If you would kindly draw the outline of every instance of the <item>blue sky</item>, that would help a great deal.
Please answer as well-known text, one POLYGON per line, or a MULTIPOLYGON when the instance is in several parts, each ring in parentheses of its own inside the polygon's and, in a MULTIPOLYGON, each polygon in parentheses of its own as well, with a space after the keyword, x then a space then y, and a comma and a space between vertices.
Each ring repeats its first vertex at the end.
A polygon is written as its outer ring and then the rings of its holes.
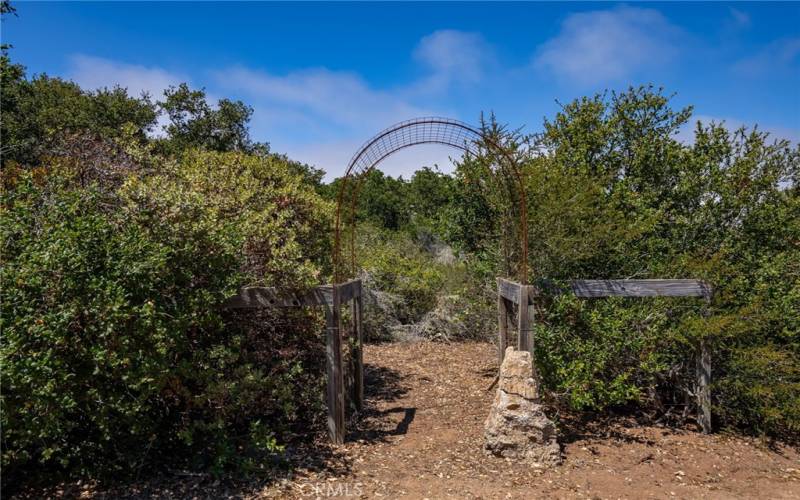
MULTIPOLYGON (((441 115, 476 123, 482 111, 494 111, 502 122, 531 133, 540 129, 543 117, 553 116, 561 102, 598 91, 654 82, 675 94, 675 106, 695 104, 695 120, 724 120, 732 126, 757 124, 777 136, 800 142, 800 3, 343 3, 231 3, 15 2, 19 17, 6 16, 2 28, 3 43, 13 43, 12 58, 28 67, 29 72, 69 77, 88 89, 119 84, 137 94, 143 90, 159 96, 165 87, 185 81, 196 87, 205 87, 210 97, 238 97, 255 108, 251 135, 272 145, 273 149, 325 169, 332 176, 340 173, 359 145, 379 130, 395 122, 420 115, 441 115)), ((406 175, 421 165, 436 163, 447 172, 450 151, 437 145, 407 149, 381 165, 385 173, 406 175)))

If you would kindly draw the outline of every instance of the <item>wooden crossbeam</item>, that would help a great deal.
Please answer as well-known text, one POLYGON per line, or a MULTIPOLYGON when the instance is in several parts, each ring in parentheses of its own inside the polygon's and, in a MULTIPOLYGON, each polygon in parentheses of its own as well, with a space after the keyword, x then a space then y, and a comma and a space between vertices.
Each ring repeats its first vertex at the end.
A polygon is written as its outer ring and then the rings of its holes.
POLYGON ((502 278, 497 278, 498 288, 498 294, 502 297, 514 303, 514 304, 518 304, 519 298, 519 290, 521 285, 519 283, 502 278))
MULTIPOLYGON (((541 295, 545 292, 556 294, 573 293, 576 297, 587 298, 594 298, 618 296, 623 297, 702 297, 709 299, 712 292, 711 287, 702 281, 691 279, 647 279, 627 280, 571 280, 566 287, 558 287, 550 280, 539 280, 536 285, 532 285, 532 292, 529 297, 529 304, 533 303, 534 298, 541 295)), ((518 305, 520 284, 503 278, 498 278, 498 295, 518 305)))
MULTIPOLYGON (((321 285, 304 293, 287 294, 280 292, 275 287, 243 287, 238 294, 226 300, 222 307, 230 309, 275 308, 312 306, 333 306, 333 285, 321 285)), ((342 304, 360 296, 361 291, 361 285, 359 280, 352 280, 338 285, 342 304)))
POLYGON ((710 297, 711 291, 710 287, 702 281, 691 279, 640 279, 638 280, 571 280, 570 285, 571 290, 576 296, 586 298, 618 296, 623 297, 710 297))

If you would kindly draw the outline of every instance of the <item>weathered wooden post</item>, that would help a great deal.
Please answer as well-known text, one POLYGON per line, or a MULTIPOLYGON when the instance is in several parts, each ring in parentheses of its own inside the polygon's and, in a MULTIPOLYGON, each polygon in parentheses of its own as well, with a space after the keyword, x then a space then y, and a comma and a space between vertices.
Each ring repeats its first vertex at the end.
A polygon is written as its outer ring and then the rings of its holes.
MULTIPOLYGON (((699 343, 696 355, 696 377, 697 381, 696 392, 698 408, 698 420, 704 433, 708 434, 712 432, 711 410, 711 393, 710 389, 711 377, 711 356, 709 343, 707 339, 703 338, 699 343)), ((712 291, 707 285, 703 284, 703 293, 706 304, 703 315, 707 317, 709 313, 708 307, 711 302, 712 296, 712 291)))
POLYGON ((344 443, 344 383, 342 369, 341 330, 341 294, 340 285, 335 284, 331 287, 332 297, 331 306, 326 308, 326 318, 327 322, 326 335, 326 357, 327 391, 328 422, 329 434, 333 443, 340 444, 344 443))
POLYGON ((707 341, 704 338, 700 343, 696 358, 696 369, 697 385, 696 392, 698 408, 698 420, 704 433, 708 434, 712 431, 711 420, 711 396, 710 392, 711 370, 711 356, 707 341))
POLYGON ((518 319, 518 349, 529 352, 534 362, 532 363, 533 369, 532 377, 536 372, 535 359, 535 351, 533 327, 534 321, 533 286, 529 285, 519 285, 518 306, 519 306, 518 319))
MULTIPOLYGON (((711 423, 711 348, 707 338, 702 338, 698 343, 695 355, 695 395, 697 398, 697 420, 703 430, 703 434, 710 434, 712 430, 711 423)), ((702 295, 705 300, 705 306, 703 310, 703 316, 708 318, 713 291, 710 286, 702 282, 698 282, 702 295)))
POLYGON ((362 321, 363 303, 361 282, 358 280, 355 296, 353 299, 352 308, 353 320, 355 324, 355 339, 353 356, 355 367, 353 396, 355 403, 356 409, 360 411, 363 409, 364 397, 364 382, 363 359, 363 325, 362 321))
POLYGON ((499 365, 502 365, 506 349, 508 345, 508 327, 509 305, 507 300, 503 296, 501 288, 501 281, 499 277, 497 280, 498 286, 497 300, 498 312, 498 351, 499 365))
POLYGON ((363 405, 363 313, 362 286, 360 280, 353 280, 342 284, 322 285, 303 293, 285 294, 275 288, 257 287, 244 287, 234 296, 228 298, 223 305, 224 308, 237 309, 282 308, 287 307, 324 306, 326 321, 326 404, 328 412, 328 427, 331 440, 339 445, 345 441, 345 388, 342 343, 343 328, 342 305, 350 303, 352 307, 351 321, 347 327, 352 330, 353 345, 350 358, 352 369, 348 371, 348 381, 351 400, 359 410, 363 405))

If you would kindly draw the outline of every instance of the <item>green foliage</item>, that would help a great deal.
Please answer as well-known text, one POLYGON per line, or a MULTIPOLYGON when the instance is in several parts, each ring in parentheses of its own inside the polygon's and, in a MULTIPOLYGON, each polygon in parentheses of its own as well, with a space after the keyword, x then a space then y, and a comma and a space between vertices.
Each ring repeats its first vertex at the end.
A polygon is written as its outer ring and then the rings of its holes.
POLYGON ((797 351, 769 344, 760 346, 736 348, 730 352, 724 367, 725 375, 714 387, 720 394, 719 399, 721 404, 715 406, 715 410, 722 413, 723 418, 732 424, 761 433, 774 434, 778 432, 787 437, 797 436, 800 431, 800 368, 797 361, 797 351))
MULTIPOLYGON (((332 206, 342 181, 323 186, 321 171, 273 153, 248 135, 251 107, 225 98, 211 107, 204 92, 181 85, 167 91, 163 103, 129 96, 122 88, 85 91, 72 82, 40 75, 29 79, 4 46, 0 62, 3 154, 0 281, 3 288, 0 409, 4 482, 43 469, 88 475, 129 473, 162 462, 221 471, 233 467, 257 469, 266 454, 279 453, 291 434, 306 432, 319 421, 324 358, 320 319, 305 311, 238 313, 222 311, 220 303, 244 284, 301 290, 330 278, 332 206), (164 138, 150 137, 160 112, 169 120, 164 138)), ((445 328, 449 321, 461 337, 493 335, 496 318, 495 276, 515 272, 519 184, 490 143, 502 144, 520 165, 528 202, 529 279, 692 277, 711 282, 716 293, 710 306, 691 299, 584 300, 566 296, 540 298, 536 335, 537 360, 546 388, 573 408, 597 410, 636 404, 660 410, 685 403, 692 388, 693 357, 701 339, 712 348, 716 423, 792 439, 800 430, 800 149, 756 130, 729 131, 721 124, 697 125, 691 146, 675 139, 690 120, 691 108, 673 110, 661 89, 643 87, 568 102, 534 137, 509 132, 491 117, 482 127, 488 138, 477 157, 464 158, 452 177, 424 168, 407 181, 372 171, 362 180, 358 208, 360 265, 376 302, 367 304, 367 332, 383 338, 390 310, 394 322, 445 328), (455 263, 441 264, 434 252, 445 241, 459 254, 455 263)), ((2 13, 14 11, 3 1, 2 13)))
MULTIPOLYGON (((148 142, 148 134, 155 131, 157 116, 166 115, 168 122, 164 130, 167 136, 154 141, 160 153, 175 155, 192 148, 223 152, 243 152, 264 156, 269 154, 268 144, 251 141, 248 126, 253 109, 239 101, 220 99, 214 108, 208 102, 204 90, 191 90, 185 83, 166 90, 163 102, 154 102, 149 95, 129 96, 126 89, 118 87, 86 91, 73 82, 40 74, 27 80, 24 67, 11 62, 7 52, 8 47, 4 47, 0 62, 0 82, 3 90, 0 100, 3 116, 0 132, 3 138, 2 153, 4 165, 11 161, 22 165, 35 166, 45 156, 50 156, 61 147, 65 137, 84 134, 103 140, 118 139, 132 129, 134 136, 142 143, 148 142)), ((293 163, 295 168, 308 176, 309 181, 318 183, 322 173, 309 167, 293 163)))
POLYGON ((317 320, 301 312, 261 318, 224 314, 218 305, 245 283, 284 283, 299 288, 318 281, 320 270, 308 257, 328 250, 323 228, 329 223, 329 207, 279 160, 234 153, 188 152, 178 162, 166 162, 154 176, 131 175, 120 189, 78 183, 68 165, 4 172, 1 277, 4 293, 2 316, 2 411, 4 480, 36 467, 82 474, 125 473, 165 459, 219 471, 234 466, 249 468, 260 462, 259 454, 276 452, 299 421, 305 428, 318 412, 323 351, 317 320))
POLYGON ((454 178, 427 167, 416 171, 407 184, 406 193, 408 208, 412 214, 412 223, 417 230, 428 230, 438 234, 444 234, 444 227, 447 222, 443 210, 451 204, 456 191, 454 178))
POLYGON ((664 335, 668 320, 663 301, 646 302, 620 299, 599 300, 595 303, 569 296, 562 296, 544 309, 545 315, 536 330, 537 360, 545 384, 557 393, 564 394, 568 403, 575 409, 598 409, 626 404, 633 401, 646 403, 648 398, 653 396, 660 376, 669 366, 669 351, 665 349, 664 335))
MULTIPOLYGON (((699 340, 705 339, 712 347, 718 423, 743 426, 773 435, 791 437, 798 426, 796 386, 800 345, 798 341, 800 263, 800 203, 796 181, 800 167, 800 150, 785 141, 773 141, 758 129, 730 131, 720 124, 697 126, 693 145, 682 144, 674 137, 690 118, 690 109, 671 110, 668 97, 650 86, 582 99, 566 104, 540 135, 522 139, 510 137, 522 164, 527 186, 531 279, 694 277, 713 284, 716 294, 709 309, 694 299, 622 301, 561 299, 541 302, 542 321, 537 332, 537 353, 547 386, 575 407, 600 409, 634 402, 657 407, 682 402, 692 389, 691 369, 699 340), (774 360, 777 370, 764 370, 754 353, 774 360)), ((479 256, 487 276, 506 267, 507 256, 500 251, 501 231, 481 226, 483 219, 502 220, 502 193, 508 192, 477 159, 461 163, 456 174, 464 194, 456 194, 455 218, 464 229, 450 234, 479 256)))
POLYGON ((327 235, 330 224, 331 207, 320 200, 303 179, 292 174, 286 162, 275 156, 260 157, 239 153, 218 153, 189 150, 177 161, 167 161, 156 174, 141 179, 134 177, 122 188, 122 196, 137 207, 142 206, 171 218, 174 212, 171 207, 200 206, 204 212, 193 216, 195 221, 231 227, 244 254, 243 266, 252 285, 277 286, 287 290, 299 290, 318 284, 321 278, 320 265, 331 252, 327 235))
POLYGON ((216 151, 260 152, 265 153, 269 150, 265 144, 253 143, 249 136, 248 124, 253 112, 252 108, 239 101, 224 99, 219 100, 215 109, 209 105, 204 90, 192 90, 184 83, 176 87, 171 87, 164 92, 165 100, 159 105, 170 121, 165 130, 168 136, 160 145, 167 152, 175 153, 191 148, 198 148, 216 151))
MULTIPOLYGON (((436 263, 431 255, 405 234, 379 229, 363 224, 359 229, 359 264, 364 273, 368 275, 371 286, 380 291, 400 297, 400 306, 395 318, 402 323, 411 323, 418 320, 435 306, 437 295, 443 286, 446 271, 445 266, 436 263)), ((374 325, 379 329, 381 325, 374 325)))
POLYGON ((103 138, 118 138, 127 124, 134 128, 138 137, 142 140, 155 123, 157 114, 156 107, 147 96, 136 98, 130 97, 125 89, 118 87, 93 91, 84 91, 75 83, 41 74, 27 81, 23 66, 14 65, 5 53, 0 59, 0 72, 2 91, 0 95, 0 105, 3 115, 0 130, 3 140, 2 148, 3 166, 12 161, 20 164, 35 166, 41 156, 46 156, 65 134, 86 131, 103 138))
MULTIPOLYGON (((415 173, 409 181, 389 176, 374 168, 360 178, 352 178, 344 198, 346 203, 351 199, 353 191, 357 185, 358 197, 356 220, 395 231, 405 231, 413 235, 419 230, 438 233, 442 232, 441 228, 446 222, 442 208, 448 206, 455 194, 453 178, 426 166, 415 173)), ((343 180, 338 178, 324 188, 324 195, 331 200, 337 200, 343 180)))
MULTIPOLYGON (((385 175, 380 170, 374 169, 360 177, 350 179, 344 199, 346 205, 354 190, 358 188, 358 200, 356 217, 357 221, 369 222, 378 226, 393 230, 399 230, 409 224, 410 216, 408 202, 406 194, 407 188, 405 181, 385 175)), ((326 187, 325 191, 326 197, 332 200, 338 199, 342 184, 343 178, 339 178, 326 187)), ((346 217, 350 217, 348 211, 346 217)))

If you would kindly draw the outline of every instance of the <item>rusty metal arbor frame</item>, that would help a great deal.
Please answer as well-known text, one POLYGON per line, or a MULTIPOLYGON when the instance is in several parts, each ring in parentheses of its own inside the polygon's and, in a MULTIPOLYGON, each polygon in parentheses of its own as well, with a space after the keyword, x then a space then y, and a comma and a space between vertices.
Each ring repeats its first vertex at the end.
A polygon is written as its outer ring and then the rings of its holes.
POLYGON ((501 158, 499 167, 510 172, 516 181, 519 199, 520 261, 518 267, 519 279, 521 283, 527 283, 527 264, 528 246, 526 193, 522 174, 510 152, 490 137, 482 133, 479 128, 457 120, 439 117, 423 117, 400 122, 382 131, 363 144, 351 159, 342 181, 337 198, 333 255, 334 275, 334 283, 341 283, 345 277, 341 254, 342 232, 342 210, 349 183, 354 177, 356 182, 353 188, 350 203, 350 235, 351 271, 356 270, 355 238, 355 215, 359 192, 366 175, 382 161, 399 150, 421 144, 440 144, 450 146, 477 157, 482 145, 501 158))

